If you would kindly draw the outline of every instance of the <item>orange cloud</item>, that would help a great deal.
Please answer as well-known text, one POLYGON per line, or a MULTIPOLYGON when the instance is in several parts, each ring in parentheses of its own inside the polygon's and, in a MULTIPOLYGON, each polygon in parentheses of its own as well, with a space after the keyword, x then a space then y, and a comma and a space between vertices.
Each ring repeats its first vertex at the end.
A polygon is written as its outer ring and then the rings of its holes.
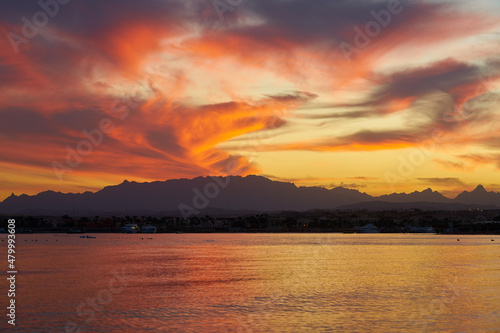
POLYGON ((227 174, 231 173, 244 174, 258 171, 245 158, 234 156, 217 148, 218 145, 241 135, 266 129, 272 129, 285 123, 276 120, 286 116, 291 110, 295 109, 308 100, 308 95, 299 94, 283 98, 270 97, 259 100, 248 100, 196 107, 180 107, 176 109, 169 109, 159 104, 150 107, 154 110, 141 109, 141 113, 136 116, 141 122, 129 122, 121 131, 117 140, 130 146, 138 144, 162 156, 174 158, 179 162, 203 170, 203 174, 227 174), (127 137, 128 133, 134 133, 133 140, 127 137), (154 117, 159 112, 163 113, 161 118, 154 117))
POLYGON ((499 169, 500 167, 500 154, 463 154, 465 155, 460 155, 457 157, 470 162, 471 162, 477 165, 486 164, 496 164, 499 169))
MULTIPOLYGON (((308 1, 258 1, 231 14, 230 24, 212 31, 199 15, 207 19, 211 7, 200 7, 199 2, 167 1, 122 1, 120 7, 96 0, 72 2, 16 54, 6 38, 0 38, 0 135, 5 144, 0 147, 0 158, 6 163, 55 178, 51 166, 54 161, 65 163, 68 148, 75 149, 86 137, 81 131, 96 129, 103 118, 111 119, 114 127, 82 162, 65 175, 69 179, 92 180, 96 174, 151 179, 234 173, 245 174, 258 172, 257 166, 247 159, 222 149, 222 144, 251 133, 284 127, 291 113, 316 97, 313 93, 287 93, 269 96, 265 87, 252 96, 237 89, 251 79, 259 80, 261 72, 272 73, 284 82, 283 87, 272 87, 272 91, 312 91, 322 97, 335 98, 343 111, 329 116, 349 121, 355 118, 362 126, 357 133, 311 141, 288 142, 256 148, 262 150, 362 151, 397 149, 414 146, 427 139, 434 128, 444 129, 453 142, 493 144, 498 141, 496 131, 485 132, 482 126, 493 125, 497 117, 491 112, 474 116, 454 128, 441 118, 443 110, 431 110, 426 123, 384 132, 369 131, 369 120, 362 124, 363 119, 408 110, 431 91, 440 90, 452 97, 455 104, 463 108, 472 100, 486 92, 485 87, 478 87, 483 73, 492 73, 497 79, 499 64, 481 57, 481 65, 450 59, 450 53, 439 56, 418 68, 403 60, 410 54, 420 61, 422 53, 445 42, 457 41, 490 30, 499 23, 494 13, 466 13, 448 2, 405 4, 405 10, 366 47, 348 62, 337 44, 352 41, 354 28, 371 21, 370 10, 382 10, 388 5, 379 1, 346 2, 317 1, 313 7, 308 1), (255 78, 244 77, 236 71, 229 82, 220 83, 229 99, 222 104, 219 96, 208 101, 200 98, 192 80, 205 78, 189 76, 191 67, 206 69, 223 67, 227 63, 235 64, 255 74, 255 78), (113 114, 113 104, 117 97, 129 99, 134 95, 137 103, 124 120, 113 114), (162 64, 166 69, 166 81, 146 71, 150 64, 162 64), (396 60, 403 65, 394 69, 389 66, 396 60), (361 92, 359 81, 365 82, 361 92), (130 90, 139 87, 136 95, 130 90)), ((0 15, 0 34, 21 30, 20 17, 40 8, 12 1, 0 15)), ((470 156, 462 158, 469 163, 482 163, 486 161, 470 156)), ((252 148, 245 142, 236 151, 252 148)), ((213 82, 224 81, 214 76, 213 82)), ((494 158, 487 163, 498 163, 494 158)))
POLYGON ((459 162, 451 161, 440 159, 433 159, 433 163, 434 162, 442 166, 446 169, 453 170, 466 171, 470 169, 467 165, 460 161, 459 162))

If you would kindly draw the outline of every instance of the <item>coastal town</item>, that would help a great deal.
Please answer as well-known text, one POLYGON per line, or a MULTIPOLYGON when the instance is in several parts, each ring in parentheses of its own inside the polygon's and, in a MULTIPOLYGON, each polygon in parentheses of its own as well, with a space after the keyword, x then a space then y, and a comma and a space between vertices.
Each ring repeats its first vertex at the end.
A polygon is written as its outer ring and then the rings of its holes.
POLYGON ((184 218, 172 216, 103 216, 79 217, 66 215, 60 216, 0 216, 0 232, 6 232, 8 219, 15 218, 17 222, 17 233, 118 233, 122 232, 135 233, 199 233, 222 232, 305 232, 366 233, 422 233, 455 234, 500 234, 500 210, 427 211, 416 209, 406 209, 404 210, 376 211, 360 210, 316 210, 301 212, 282 212, 255 214, 243 214, 236 216, 213 216, 207 215, 184 218))

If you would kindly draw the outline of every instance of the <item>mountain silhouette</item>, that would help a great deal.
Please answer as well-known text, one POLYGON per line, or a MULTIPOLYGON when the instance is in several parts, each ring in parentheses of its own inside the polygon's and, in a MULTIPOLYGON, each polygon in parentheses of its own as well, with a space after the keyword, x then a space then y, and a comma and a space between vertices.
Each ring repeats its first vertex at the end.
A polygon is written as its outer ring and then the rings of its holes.
POLYGON ((461 203, 476 204, 495 205, 499 205, 500 201, 500 193, 494 192, 488 192, 482 185, 478 185, 473 191, 469 192, 465 191, 458 195, 455 199, 455 201, 461 203))
POLYGON ((18 196, 13 194, 0 203, 0 214, 35 214, 58 215, 63 214, 86 215, 121 214, 159 214, 189 216, 210 212, 214 215, 218 212, 234 213, 241 212, 301 211, 315 209, 358 208, 375 209, 382 207, 389 209, 406 208, 437 209, 460 209, 482 207, 500 208, 500 193, 486 191, 480 184, 473 192, 464 191, 454 199, 450 199, 431 189, 409 193, 396 193, 374 197, 356 190, 339 187, 328 189, 320 187, 297 187, 294 183, 276 181, 260 176, 251 175, 244 177, 238 176, 216 177, 199 177, 192 179, 179 179, 141 183, 126 181, 118 185, 108 186, 96 192, 66 193, 47 191, 31 196, 25 194, 18 196))
POLYGON ((446 197, 438 192, 429 188, 421 192, 416 191, 408 194, 404 193, 395 193, 387 195, 378 196, 378 200, 382 201, 391 202, 401 203, 416 202, 425 202, 446 203, 450 203, 454 201, 446 197))

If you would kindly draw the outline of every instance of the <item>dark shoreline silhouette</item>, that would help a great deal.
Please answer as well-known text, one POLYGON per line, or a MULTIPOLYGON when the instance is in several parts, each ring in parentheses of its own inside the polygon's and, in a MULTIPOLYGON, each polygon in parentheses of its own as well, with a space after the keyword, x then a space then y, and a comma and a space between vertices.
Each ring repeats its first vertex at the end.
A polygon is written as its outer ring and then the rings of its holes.
POLYGON ((299 212, 286 211, 274 213, 233 215, 221 216, 212 215, 194 216, 186 218, 171 216, 128 215, 112 216, 97 216, 82 217, 66 215, 60 216, 28 216, 24 215, 0 216, 0 228, 7 230, 7 219, 16 219, 17 233, 66 233, 70 234, 93 233, 121 233, 125 225, 134 225, 139 232, 153 226, 157 233, 234 233, 238 232, 259 233, 364 233, 363 227, 370 226, 373 231, 383 233, 426 233, 449 234, 500 234, 500 209, 494 210, 463 210, 459 211, 406 209, 402 210, 373 211, 363 210, 314 210, 299 212))

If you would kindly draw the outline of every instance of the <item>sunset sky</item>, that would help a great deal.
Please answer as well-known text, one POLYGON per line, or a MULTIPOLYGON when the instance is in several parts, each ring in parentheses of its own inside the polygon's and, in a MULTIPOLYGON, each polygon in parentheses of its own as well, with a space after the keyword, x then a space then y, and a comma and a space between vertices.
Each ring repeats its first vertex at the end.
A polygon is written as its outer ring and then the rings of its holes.
POLYGON ((500 191, 500 2, 496 0, 461 1, 437 0, 390 1, 372 0, 158 0, 141 1, 123 0, 43 0, 45 10, 35 1, 11 1, 0 3, 0 201, 12 194, 34 194, 46 190, 69 192, 93 191, 126 180, 139 182, 212 175, 259 174, 275 180, 290 181, 298 185, 354 188, 373 195, 431 188, 451 197, 482 183, 488 190, 500 191))

